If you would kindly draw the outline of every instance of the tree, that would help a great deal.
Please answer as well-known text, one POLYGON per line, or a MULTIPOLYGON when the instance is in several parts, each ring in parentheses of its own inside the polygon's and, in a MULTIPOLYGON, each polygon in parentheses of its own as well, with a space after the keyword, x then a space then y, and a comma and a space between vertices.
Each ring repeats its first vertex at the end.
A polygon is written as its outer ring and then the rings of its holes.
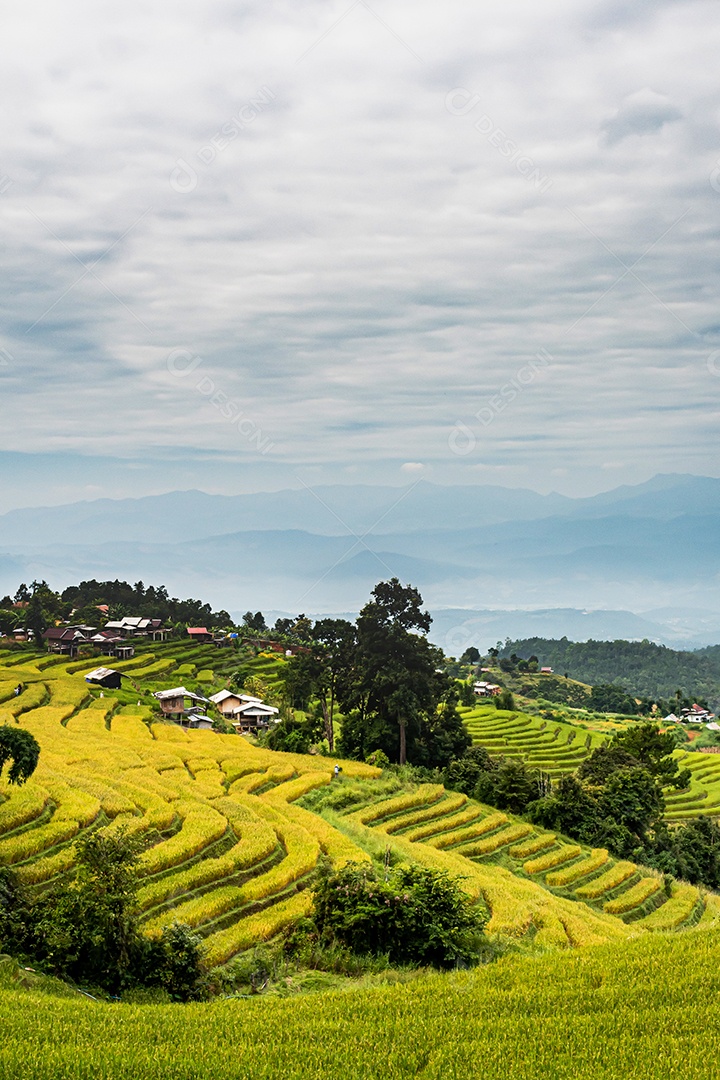
POLYGON ((472 795, 481 802, 489 803, 498 808, 518 814, 524 813, 528 806, 536 800, 540 794, 542 786, 540 774, 535 770, 528 769, 522 762, 501 759, 494 768, 481 774, 472 795))
POLYGON ((594 783, 605 783, 614 771, 641 766, 662 786, 671 784, 677 788, 686 787, 690 779, 690 770, 679 770, 676 760, 672 756, 676 743, 673 733, 661 733, 657 725, 647 722, 618 733, 612 739, 608 745, 597 748, 581 766, 577 775, 594 783))
POLYGON ((0 634, 5 635, 10 635, 18 626, 21 620, 19 614, 15 611, 3 605, 0 609, 0 634))
POLYGON ((262 611, 257 611, 254 615, 251 611, 247 611, 243 617, 243 624, 250 630, 257 633, 261 633, 267 631, 267 626, 262 611))
POLYGON ((43 608, 41 597, 39 593, 33 593, 25 612, 25 625, 32 632, 36 645, 42 645, 44 633, 48 626, 48 620, 43 608))
POLYGON ((672 756, 676 744, 671 733, 661 733, 657 724, 644 723, 614 735, 611 746, 624 750, 631 755, 664 785, 671 783, 678 788, 686 786, 690 779, 690 770, 680 772, 676 761, 672 756))
POLYGON ((609 778, 598 799, 598 803, 601 816, 611 818, 618 824, 639 838, 643 838, 648 828, 660 820, 664 809, 664 801, 661 790, 648 770, 641 766, 614 772, 609 778))
POLYGON ((466 662, 472 664, 476 664, 479 662, 481 655, 479 651, 476 647, 472 646, 465 650, 460 659, 461 662, 466 662))
POLYGON ((511 691, 507 689, 503 689, 500 693, 494 697, 494 702, 495 706, 498 710, 513 711, 515 707, 514 697, 511 691))
POLYGON ((344 711, 357 706, 362 720, 371 715, 377 717, 385 728, 385 745, 370 747, 383 749, 403 765, 407 759, 408 729, 414 738, 419 734, 421 718, 434 713, 448 685, 447 677, 440 671, 443 653, 415 631, 427 632, 431 623, 430 614, 422 609, 422 597, 416 588, 403 586, 396 577, 373 588, 371 601, 363 608, 357 621, 357 644, 354 675, 342 689, 344 711))
POLYGON ((338 694, 342 687, 351 680, 357 638, 354 626, 348 620, 327 618, 317 622, 313 630, 313 642, 309 652, 295 654, 286 666, 286 684, 293 706, 305 709, 313 697, 318 700, 324 720, 324 732, 331 754, 334 749, 334 714, 338 694))
POLYGON ((452 790, 458 791, 471 797, 482 775, 491 771, 498 766, 484 747, 478 746, 469 749, 463 756, 450 761, 445 770, 443 780, 446 787, 452 790))
POLYGON ((261 676, 255 675, 251 675, 244 679, 243 690, 249 695, 264 701, 269 698, 271 693, 269 683, 261 676))
POLYGON ((551 794, 540 798, 528 806, 528 815, 532 821, 547 828, 559 831, 586 842, 592 842, 601 821, 600 810, 592 793, 576 776, 568 775, 562 777, 551 794))
POLYGON ((158 986, 164 989, 172 999, 183 1002, 198 1000, 204 996, 203 975, 203 939, 187 925, 175 922, 164 927, 160 938, 148 944, 144 961, 144 984, 152 986, 158 986))
POLYGON ((138 850, 137 843, 121 830, 99 830, 77 842, 77 869, 70 887, 60 886, 41 897, 37 905, 34 941, 35 953, 51 963, 59 973, 85 980, 114 992, 133 982, 133 968, 137 966, 142 945, 139 932, 136 903, 138 850))
POLYGON ((24 729, 7 725, 0 727, 0 774, 8 761, 12 761, 7 778, 10 783, 21 785, 31 776, 35 769, 39 759, 40 747, 33 735, 24 729))
POLYGON ((413 752, 414 763, 442 769, 446 767, 452 760, 460 758, 471 746, 471 738, 457 710, 458 694, 455 684, 449 686, 434 711, 429 711, 421 717, 419 732, 413 752))

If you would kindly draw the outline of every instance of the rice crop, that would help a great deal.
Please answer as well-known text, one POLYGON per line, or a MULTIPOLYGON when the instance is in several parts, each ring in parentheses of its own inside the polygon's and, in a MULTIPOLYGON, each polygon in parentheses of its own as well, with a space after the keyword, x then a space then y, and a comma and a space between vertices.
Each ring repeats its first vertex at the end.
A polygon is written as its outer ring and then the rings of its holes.
POLYGON ((701 901, 700 891, 694 886, 683 882, 675 882, 672 887, 670 899, 664 904, 645 917, 640 924, 644 929, 658 931, 666 931, 673 930, 685 923, 696 911, 701 901))
POLYGON ((434 803, 441 799, 445 793, 444 788, 440 785, 423 784, 416 791, 375 804, 359 812, 359 819, 366 824, 379 821, 409 809, 434 803))
POLYGON ((564 869, 557 870, 546 875, 546 883, 551 886, 559 887, 566 886, 599 869, 608 862, 608 853, 606 849, 597 849, 592 851, 589 857, 564 869))
POLYGON ((663 888, 662 878, 644 877, 617 898, 607 901, 604 905, 604 909, 607 913, 618 915, 626 913, 639 906, 663 888))
POLYGON ((523 860, 528 858, 547 848, 554 846, 556 842, 556 838, 555 834, 548 833, 533 836, 509 849, 509 853, 514 859, 523 860))
POLYGON ((459 853, 469 858, 474 858, 494 853, 501 848, 526 836, 532 831, 532 826, 526 823, 520 822, 508 826, 482 839, 463 844, 459 849, 459 853))
MULTIPOLYGON (((455 845, 464 841, 468 841, 494 831, 509 821, 507 815, 499 811, 490 814, 476 823, 429 838, 427 842, 430 846, 441 849, 455 845)), ((529 827, 527 831, 532 831, 529 827)))
POLYGON ((565 845, 557 850, 548 852, 547 854, 538 856, 537 858, 526 861, 523 865, 524 871, 530 875, 539 874, 556 867, 575 858, 581 854, 581 848, 577 845, 565 845))
POLYGON ((615 888, 636 874, 638 869, 633 863, 622 861, 617 863, 601 876, 575 890, 575 895, 581 899, 596 899, 615 888))

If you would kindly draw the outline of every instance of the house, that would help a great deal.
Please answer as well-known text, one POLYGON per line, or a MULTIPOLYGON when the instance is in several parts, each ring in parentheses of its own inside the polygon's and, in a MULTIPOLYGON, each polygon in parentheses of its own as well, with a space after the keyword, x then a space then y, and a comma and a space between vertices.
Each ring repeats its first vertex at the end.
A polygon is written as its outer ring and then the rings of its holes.
POLYGON ((234 693, 226 689, 211 696, 209 700, 215 705, 220 713, 224 716, 230 716, 233 710, 250 700, 258 700, 246 695, 234 693))
POLYGON ((199 711, 199 703, 208 704, 210 700, 194 693, 181 686, 171 689, 154 692, 153 696, 159 701, 163 715, 173 717, 181 717, 187 714, 199 711), (186 701, 191 703, 186 706, 186 701))
POLYGON ((190 712, 180 720, 181 725, 193 729, 198 729, 211 730, 213 725, 213 720, 205 714, 198 712, 190 712))
POLYGON ((99 667, 85 675, 85 681, 102 686, 105 688, 116 689, 121 689, 121 673, 113 669, 104 667, 99 667))
POLYGON ((74 656, 82 645, 88 644, 90 639, 80 627, 67 627, 61 626, 48 628, 43 635, 47 645, 48 652, 63 654, 74 656))
POLYGON ((545 674, 552 674, 553 672, 553 668, 548 666, 544 666, 540 668, 540 673, 545 674))
POLYGON ((162 620, 133 616, 126 616, 119 620, 108 621, 105 625, 105 630, 124 637, 131 637, 142 636, 161 641, 165 640, 169 635, 171 631, 162 625, 162 620))
POLYGON ((190 636, 191 640, 203 643, 211 641, 213 636, 205 627, 187 627, 187 634, 190 636))
POLYGON ((277 723, 278 709, 267 704, 255 696, 223 690, 214 695, 210 699, 224 718, 228 720, 239 732, 252 731, 267 728, 271 722, 277 723))
POLYGON ((476 681, 474 684, 474 691, 477 696, 484 697, 488 697, 495 696, 501 692, 501 687, 486 681, 476 681))
POLYGON ((671 713, 663 719, 663 723, 679 722, 679 718, 673 713, 671 713))
POLYGON ((683 708, 681 712, 681 719, 686 722, 697 723, 706 723, 714 719, 714 714, 694 703, 690 708, 683 708))
POLYGON ((113 631, 102 630, 95 634, 90 639, 90 643, 98 650, 107 655, 113 655, 118 659, 129 659, 133 657, 135 652, 135 647, 120 635, 113 633, 113 631))
POLYGON ((256 698, 245 702, 238 707, 232 710, 231 714, 227 717, 238 733, 253 732, 266 729, 273 723, 279 723, 278 709, 267 704, 256 698))

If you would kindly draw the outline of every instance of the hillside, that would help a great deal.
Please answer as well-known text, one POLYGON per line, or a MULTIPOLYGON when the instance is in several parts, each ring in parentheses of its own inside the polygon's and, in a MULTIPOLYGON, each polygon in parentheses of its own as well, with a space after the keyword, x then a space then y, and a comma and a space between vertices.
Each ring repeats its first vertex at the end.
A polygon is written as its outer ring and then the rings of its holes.
MULTIPOLYGON (((389 848, 394 861, 408 860, 443 869, 462 879, 465 890, 490 907, 490 931, 530 945, 559 946, 615 940, 637 930, 691 925, 715 908, 715 898, 683 884, 666 891, 660 874, 609 858, 607 851, 591 851, 435 785, 413 786, 358 762, 344 762, 341 781, 331 780, 334 759, 263 751, 241 736, 182 730, 172 723, 154 722, 147 705, 128 704, 128 690, 91 695, 82 675, 98 660, 67 662, 53 658, 14 654, 0 658, 0 721, 17 717, 42 745, 39 768, 24 787, 0 787, 0 861, 14 866, 22 881, 38 891, 74 866, 73 841, 98 825, 125 826, 146 840, 139 899, 146 931, 153 935, 176 917, 203 935, 209 964, 223 964, 254 943, 269 938, 310 909, 309 878, 322 851, 337 864, 380 856, 389 848), (18 698, 12 694, 18 680, 26 687, 18 698)), ((126 662, 142 699, 153 688, 195 668, 171 643, 163 660, 148 654, 126 662)), ((588 735, 555 737, 552 730, 535 738, 546 768, 567 769, 587 751, 588 735)), ((511 741, 532 719, 493 712, 494 732, 511 741)), ((204 666, 223 655, 207 646, 204 666)), ((205 666, 197 674, 212 680, 212 672, 205 666)))
POLYGON ((538 637, 505 642, 500 652, 501 657, 514 653, 525 659, 532 655, 537 656, 540 664, 550 666, 556 671, 590 684, 616 683, 632 693, 653 698, 672 698, 677 690, 709 700, 714 708, 720 706, 720 646, 713 646, 692 652, 675 650, 646 641, 590 641, 574 642, 564 638, 558 640, 538 637))

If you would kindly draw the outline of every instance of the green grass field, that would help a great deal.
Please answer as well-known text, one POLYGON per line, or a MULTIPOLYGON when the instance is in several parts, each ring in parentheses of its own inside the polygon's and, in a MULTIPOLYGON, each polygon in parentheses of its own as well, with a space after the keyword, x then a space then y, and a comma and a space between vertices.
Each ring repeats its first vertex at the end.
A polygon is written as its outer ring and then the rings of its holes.
POLYGON ((715 1000, 720 964, 720 931, 710 930, 672 936, 655 935, 594 949, 548 953, 540 958, 510 957, 486 968, 443 975, 426 975, 405 983, 284 999, 229 1000, 205 1005, 107 1005, 51 992, 53 988, 20 972, 26 988, 19 986, 10 969, 0 972, 3 1036, 0 1046, 0 1074, 6 1080, 241 1080, 404 1080, 415 1077, 431 1080, 627 1080, 638 1077, 666 1080, 704 1080, 713 1074, 720 1025, 715 1000))

